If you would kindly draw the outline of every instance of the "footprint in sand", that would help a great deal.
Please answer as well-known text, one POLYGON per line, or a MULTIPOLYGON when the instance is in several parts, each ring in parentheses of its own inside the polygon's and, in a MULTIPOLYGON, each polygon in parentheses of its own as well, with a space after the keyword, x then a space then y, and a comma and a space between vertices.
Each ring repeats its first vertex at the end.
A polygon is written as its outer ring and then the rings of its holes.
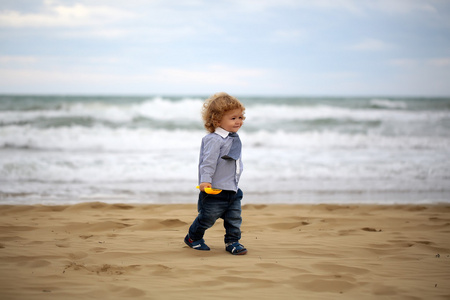
POLYGON ((69 254, 69 258, 73 260, 77 260, 85 258, 89 256, 87 253, 80 251, 72 253, 69 254))
POLYGON ((373 232, 381 232, 382 230, 380 229, 378 230, 374 228, 369 227, 365 227, 361 229, 364 231, 373 232))
POLYGON ((122 275, 129 272, 133 271, 140 270, 141 266, 139 265, 120 266, 107 264, 97 265, 88 265, 80 263, 72 262, 66 266, 64 270, 64 273, 69 270, 78 271, 86 271, 90 273, 94 273, 98 275, 122 275))
POLYGON ((51 262, 47 260, 41 259, 36 259, 38 260, 31 259, 33 260, 26 260, 19 263, 17 265, 21 267, 39 268, 46 267, 52 264, 51 263, 51 262))
POLYGON ((145 231, 150 230, 158 230, 166 228, 173 228, 182 227, 187 225, 187 223, 182 221, 178 219, 168 219, 164 220, 156 219, 148 219, 146 220, 145 220, 140 224, 131 227, 132 230, 141 230, 145 231))
POLYGON ((114 286, 110 288, 112 289, 110 290, 120 297, 141 297, 145 295, 147 293, 146 292, 140 289, 124 286, 114 286))
POLYGON ((79 237, 83 239, 88 239, 94 236, 92 235, 80 235, 79 237))
POLYGON ((296 276, 289 282, 292 286, 298 289, 303 290, 317 292, 323 292, 342 293, 350 290, 358 286, 355 282, 354 278, 346 276, 336 276, 332 275, 328 276, 307 274, 309 275, 304 275, 296 276))
POLYGON ((94 247, 96 248, 91 248, 90 251, 92 252, 101 253, 107 250, 107 248, 99 247, 94 247))
POLYGON ((264 209, 268 206, 267 205, 263 205, 249 204, 245 204, 247 205, 243 205, 242 209, 245 210, 259 210, 264 209))

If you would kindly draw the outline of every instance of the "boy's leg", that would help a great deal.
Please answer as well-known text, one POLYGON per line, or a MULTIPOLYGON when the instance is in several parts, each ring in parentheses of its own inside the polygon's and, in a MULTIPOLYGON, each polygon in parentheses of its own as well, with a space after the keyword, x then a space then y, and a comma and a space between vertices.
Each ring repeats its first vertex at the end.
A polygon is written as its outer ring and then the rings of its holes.
POLYGON ((222 217, 224 220, 224 225, 226 232, 224 240, 226 244, 237 242, 241 239, 241 232, 240 228, 242 223, 241 210, 241 200, 243 197, 243 193, 239 188, 238 191, 234 196, 233 194, 233 199, 230 199, 231 201, 228 208, 222 217))
POLYGON ((192 224, 189 229, 189 238, 194 241, 201 240, 203 237, 207 229, 213 226, 216 221, 224 212, 227 208, 228 201, 223 201, 221 194, 215 195, 209 195, 202 191, 199 195, 198 206, 198 215, 192 224))

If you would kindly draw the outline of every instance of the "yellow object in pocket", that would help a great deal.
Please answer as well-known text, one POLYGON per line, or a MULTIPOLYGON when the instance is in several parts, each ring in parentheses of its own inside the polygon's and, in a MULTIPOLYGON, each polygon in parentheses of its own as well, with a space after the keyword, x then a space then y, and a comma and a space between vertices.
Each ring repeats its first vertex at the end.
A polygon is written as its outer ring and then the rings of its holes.
MULTIPOLYGON (((210 188, 206 188, 204 189, 205 193, 209 194, 213 194, 214 195, 218 194, 223 190, 219 189, 210 188)), ((199 189, 200 187, 198 186, 195 188, 199 189)))

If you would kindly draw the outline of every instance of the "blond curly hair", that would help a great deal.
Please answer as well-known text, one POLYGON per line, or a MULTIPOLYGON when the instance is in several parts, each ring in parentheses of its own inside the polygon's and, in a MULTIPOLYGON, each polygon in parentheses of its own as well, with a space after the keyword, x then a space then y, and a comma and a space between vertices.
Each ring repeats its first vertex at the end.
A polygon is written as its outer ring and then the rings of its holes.
POLYGON ((245 109, 243 104, 236 98, 224 92, 220 92, 213 95, 207 99, 206 99, 202 109, 202 117, 204 122, 204 126, 208 132, 213 133, 220 123, 225 113, 230 110, 241 109, 244 115, 245 109))

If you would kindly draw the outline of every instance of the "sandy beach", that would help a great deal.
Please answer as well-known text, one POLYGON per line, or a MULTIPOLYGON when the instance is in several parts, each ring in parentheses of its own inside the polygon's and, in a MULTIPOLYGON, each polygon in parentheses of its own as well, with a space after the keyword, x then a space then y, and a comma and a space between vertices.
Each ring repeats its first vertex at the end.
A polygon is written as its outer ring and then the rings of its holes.
POLYGON ((65 206, 0 205, 0 299, 180 299, 185 298, 206 299, 228 299, 237 297, 247 299, 450 299, 450 205, 247 205, 243 206, 243 237, 241 241, 250 251, 245 256, 232 256, 224 250, 223 241, 224 230, 220 219, 204 236, 212 251, 203 252, 190 249, 182 242, 187 230, 196 215, 196 205, 135 205, 91 203, 65 206))

